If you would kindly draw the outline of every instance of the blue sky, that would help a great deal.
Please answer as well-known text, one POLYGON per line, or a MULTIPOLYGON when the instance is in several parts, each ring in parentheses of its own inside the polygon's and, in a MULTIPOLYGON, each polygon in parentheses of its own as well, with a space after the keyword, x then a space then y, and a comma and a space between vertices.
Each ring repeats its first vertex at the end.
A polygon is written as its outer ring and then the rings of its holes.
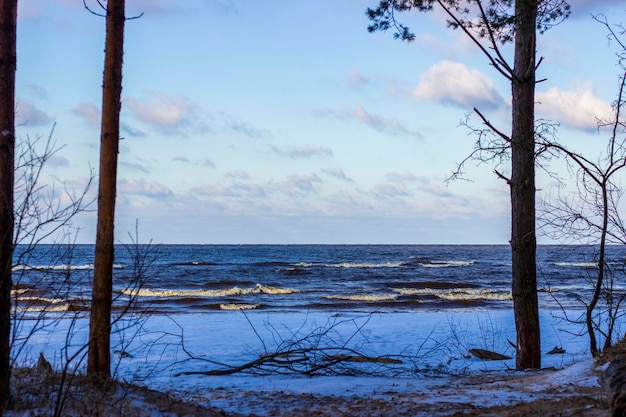
MULTIPOLYGON (((509 193, 506 184, 493 173, 494 165, 470 163, 465 170, 468 181, 445 181, 473 147, 473 139, 460 123, 475 106, 506 132, 510 123, 510 87, 461 32, 446 29, 442 12, 404 14, 400 18, 416 32, 417 40, 409 44, 394 40, 391 33, 367 33, 366 7, 375 7, 378 0, 127 0, 127 16, 145 14, 126 23, 121 146, 120 150, 116 238, 124 242, 138 220, 140 240, 161 243, 504 243, 509 241, 509 193)), ((81 0, 20 1, 18 21, 17 137, 47 137, 55 123, 54 138, 63 147, 49 163, 43 180, 57 188, 81 189, 91 173, 97 175, 105 21, 84 10, 81 0)), ((604 13, 616 24, 626 18, 626 7, 618 0, 572 0, 572 17, 539 38, 538 55, 545 57, 537 75, 548 80, 538 85, 538 116, 557 121, 562 143, 596 154, 602 150, 604 136, 595 129, 595 117, 608 114, 617 89, 616 49, 608 43, 605 28, 590 17, 591 13, 604 13)), ((78 242, 91 243, 95 235, 95 212, 77 217, 78 242)), ((550 189, 553 180, 539 173, 538 189, 550 189)), ((510 46, 502 48, 510 56, 510 46)))

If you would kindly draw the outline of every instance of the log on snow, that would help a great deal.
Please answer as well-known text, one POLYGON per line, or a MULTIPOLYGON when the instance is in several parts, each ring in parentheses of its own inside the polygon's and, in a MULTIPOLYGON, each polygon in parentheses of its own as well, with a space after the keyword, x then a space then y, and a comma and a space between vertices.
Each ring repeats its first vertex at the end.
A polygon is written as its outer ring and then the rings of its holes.
POLYGON ((483 349, 469 349, 469 353, 479 359, 484 360, 505 360, 512 359, 511 357, 495 352, 483 349))

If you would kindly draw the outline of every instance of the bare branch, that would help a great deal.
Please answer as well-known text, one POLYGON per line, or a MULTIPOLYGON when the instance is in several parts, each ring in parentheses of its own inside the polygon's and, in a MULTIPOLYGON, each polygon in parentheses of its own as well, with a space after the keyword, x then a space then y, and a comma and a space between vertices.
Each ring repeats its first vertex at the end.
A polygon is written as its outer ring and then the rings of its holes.
MULTIPOLYGON (((448 15, 463 31, 470 39, 485 55, 497 71, 509 81, 513 80, 513 70, 506 62, 500 53, 496 43, 492 39, 492 47, 496 53, 497 59, 484 47, 473 33, 469 29, 464 22, 459 19, 441 0, 437 0, 437 2, 444 10, 448 15)), ((484 17, 484 12, 481 6, 481 11, 484 17)), ((490 29, 490 36, 493 36, 490 29)))
POLYGON ((474 108, 474 112, 476 112, 479 116, 485 125, 496 134, 504 140, 509 143, 511 143, 511 138, 498 129, 488 120, 486 118, 475 106, 474 108))

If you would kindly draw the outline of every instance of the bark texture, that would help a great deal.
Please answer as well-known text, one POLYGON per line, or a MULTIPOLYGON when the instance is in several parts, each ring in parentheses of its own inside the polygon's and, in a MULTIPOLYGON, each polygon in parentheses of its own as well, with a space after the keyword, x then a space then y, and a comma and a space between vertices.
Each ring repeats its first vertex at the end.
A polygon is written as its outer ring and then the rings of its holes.
POLYGON ((532 368, 540 368, 541 361, 536 269, 535 198, 535 137, 534 115, 536 31, 537 9, 538 5, 536 0, 517 0, 515 6, 516 13, 514 71, 512 82, 512 123, 511 146, 512 169, 510 182, 512 213, 511 245, 512 251, 512 294, 514 306, 517 341, 516 368, 520 370, 532 368))
POLYGON ((609 365, 600 377, 600 381, 607 394, 609 404, 611 411, 611 416, 616 417, 626 416, 626 365, 623 356, 619 355, 611 361, 609 365))
POLYGON ((0 0, 0 410, 4 410, 10 401, 10 331, 11 295, 12 279, 11 275, 13 247, 14 221, 14 171, 15 149, 15 89, 17 0, 0 0))
POLYGON ((97 227, 95 250, 89 347, 87 370, 89 376, 99 379, 110 379, 110 344, 112 287, 112 276, 114 257, 114 229, 117 171, 117 163, 119 143, 119 122, 121 107, 123 49, 125 14, 125 0, 107 0, 105 57, 103 83, 102 118, 101 125, 97 227))

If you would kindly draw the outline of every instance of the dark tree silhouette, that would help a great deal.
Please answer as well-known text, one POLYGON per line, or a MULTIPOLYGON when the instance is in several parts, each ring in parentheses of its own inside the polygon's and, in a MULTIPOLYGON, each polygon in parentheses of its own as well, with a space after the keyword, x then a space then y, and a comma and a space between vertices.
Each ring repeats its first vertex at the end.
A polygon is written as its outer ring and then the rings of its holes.
POLYGON ((106 31, 101 130, 100 147, 97 231, 95 248, 94 269, 87 372, 89 376, 101 380, 110 379, 110 343, 113 263, 114 259, 114 225, 117 171, 117 162, 119 143, 119 123, 121 107, 122 74, 125 13, 125 0, 108 0, 106 6, 106 31))
POLYGON ((14 195, 15 129, 15 89, 17 0, 0 0, 0 410, 4 410, 10 401, 10 337, 11 291, 12 283, 11 274, 13 247, 14 219, 14 195))
MULTIPOLYGON (((569 5, 563 0, 381 0, 377 8, 366 10, 372 24, 367 28, 370 32, 393 29, 395 38, 411 41, 416 37, 408 28, 396 19, 396 13, 410 10, 431 11, 435 6, 443 8, 448 17, 448 26, 462 30, 486 56, 497 71, 510 81, 512 93, 512 123, 510 136, 496 128, 477 110, 476 111, 483 121, 501 140, 510 153, 511 163, 511 178, 500 175, 510 185, 511 207, 512 291, 517 335, 516 369, 539 368, 541 363, 540 338, 537 291, 535 211, 535 117, 534 112, 536 73, 539 63, 536 59, 536 31, 543 32, 569 14, 569 5), (504 56, 500 44, 514 42, 514 55, 512 65, 504 56)), ((478 149, 480 153, 489 149, 478 149)))

